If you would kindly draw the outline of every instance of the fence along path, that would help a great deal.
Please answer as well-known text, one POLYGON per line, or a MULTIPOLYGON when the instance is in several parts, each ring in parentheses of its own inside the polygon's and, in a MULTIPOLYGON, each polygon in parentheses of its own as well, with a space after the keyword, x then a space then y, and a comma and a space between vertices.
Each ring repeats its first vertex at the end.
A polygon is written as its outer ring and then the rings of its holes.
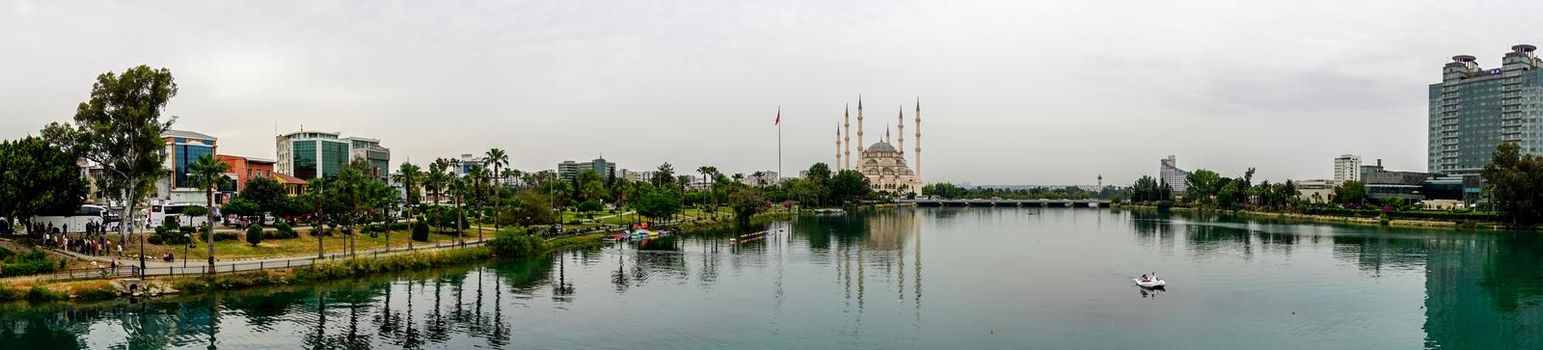
MULTIPOLYGON (((94 268, 66 269, 46 274, 19 276, 14 278, 30 278, 40 281, 60 281, 114 277, 146 277, 157 276, 202 275, 209 274, 210 267, 207 263, 200 261, 167 262, 156 260, 147 260, 145 269, 141 275, 137 259, 117 259, 119 265, 116 269, 109 266, 94 268)), ((362 251, 351 254, 345 252, 326 255, 322 257, 302 257, 280 258, 222 263, 215 264, 212 270, 214 274, 255 271, 267 269, 280 269, 311 265, 321 262, 344 260, 356 257, 379 257, 414 252, 466 248, 483 245, 491 239, 477 240, 473 239, 460 243, 442 243, 431 245, 416 245, 412 247, 399 247, 362 251)), ((38 247, 51 252, 101 263, 106 262, 111 265, 112 258, 83 255, 77 253, 50 248, 38 247)))

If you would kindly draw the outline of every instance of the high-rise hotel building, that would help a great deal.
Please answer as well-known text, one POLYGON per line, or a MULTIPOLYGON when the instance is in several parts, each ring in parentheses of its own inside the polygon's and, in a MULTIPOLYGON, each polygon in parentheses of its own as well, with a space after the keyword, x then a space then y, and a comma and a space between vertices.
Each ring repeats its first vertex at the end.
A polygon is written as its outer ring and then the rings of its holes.
POLYGON ((1458 55, 1443 67, 1442 82, 1429 85, 1428 172, 1455 175, 1475 175, 1486 165, 1501 142, 1516 142, 1523 153, 1543 154, 1543 124, 1539 121, 1543 114, 1543 70, 1539 70, 1541 61, 1535 56, 1536 46, 1523 44, 1513 46, 1511 52, 1506 53, 1499 68, 1484 69, 1477 64, 1474 55, 1458 55))

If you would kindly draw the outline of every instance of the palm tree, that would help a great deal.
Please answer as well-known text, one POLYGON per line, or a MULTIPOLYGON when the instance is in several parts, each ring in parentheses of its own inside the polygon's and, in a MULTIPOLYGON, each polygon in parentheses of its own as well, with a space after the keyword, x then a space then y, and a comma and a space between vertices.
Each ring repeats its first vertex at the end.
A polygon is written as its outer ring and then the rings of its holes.
POLYGON ((500 190, 503 188, 503 173, 500 172, 503 166, 507 165, 509 161, 507 154, 502 150, 497 148, 493 148, 487 151, 485 161, 492 169, 491 176, 498 177, 499 181, 493 181, 494 215, 495 231, 500 228, 497 219, 500 206, 498 202, 500 190))
POLYGON ((229 165, 218 161, 210 154, 201 157, 187 167, 191 172, 193 182, 205 190, 207 200, 206 229, 208 252, 209 274, 214 272, 214 264, 213 211, 213 190, 224 178, 224 173, 229 169, 229 165))
MULTIPOLYGON (((394 175, 396 181, 403 185, 405 194, 403 199, 407 214, 406 216, 410 227, 411 226, 413 218, 412 213, 412 207, 418 203, 418 185, 422 183, 424 175, 418 166, 410 163, 402 163, 399 167, 398 173, 394 175)), ((409 250, 413 246, 411 234, 409 236, 409 250)), ((388 246, 389 244, 389 235, 388 237, 388 246)), ((409 233, 411 229, 409 226, 409 233)))
POLYGON ((397 192, 384 181, 372 178, 368 183, 366 190, 369 206, 373 209, 380 209, 384 214, 384 220, 381 224, 386 226, 384 231, 385 237, 385 246, 388 251, 390 248, 390 237, 391 231, 390 224, 394 222, 392 212, 399 199, 397 192))
POLYGON ((313 220, 313 228, 311 234, 317 239, 318 259, 324 258, 323 239, 323 221, 324 214, 322 202, 325 195, 325 178, 317 178, 310 181, 306 189, 307 193, 315 203, 316 211, 313 220))
POLYGON ((345 223, 349 237, 349 252, 351 257, 355 252, 356 221, 360 219, 362 209, 367 208, 366 189, 369 181, 375 180, 367 172, 372 169, 368 161, 361 158, 352 162, 336 175, 334 188, 346 203, 347 214, 345 223))
POLYGON ((425 179, 425 186, 432 194, 435 218, 432 221, 438 230, 442 232, 443 228, 439 220, 440 208, 439 203, 442 199, 442 195, 452 177, 446 170, 449 165, 449 161, 445 159, 441 158, 436 160, 430 165, 430 169, 425 179))
POLYGON ((488 170, 481 166, 473 164, 468 168, 467 175, 463 179, 463 191, 470 195, 471 199, 477 199, 477 204, 475 214, 479 218, 477 232, 478 232, 479 242, 483 237, 482 231, 484 218, 482 218, 484 204, 486 200, 484 188, 486 184, 488 170))
POLYGON ((454 177, 450 182, 449 186, 456 212, 456 223, 453 231, 456 235, 457 242, 461 241, 462 227, 464 227, 464 212, 462 209, 462 201, 470 187, 467 181, 464 177, 454 177))

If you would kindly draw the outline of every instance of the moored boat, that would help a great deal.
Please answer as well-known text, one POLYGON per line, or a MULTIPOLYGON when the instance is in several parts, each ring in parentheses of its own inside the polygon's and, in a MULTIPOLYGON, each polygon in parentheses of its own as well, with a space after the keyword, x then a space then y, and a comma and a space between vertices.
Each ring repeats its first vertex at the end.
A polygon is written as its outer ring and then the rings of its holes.
POLYGON ((1150 289, 1165 288, 1166 284, 1166 281, 1158 278, 1154 278, 1147 281, 1143 281, 1139 279, 1132 279, 1139 287, 1150 289))

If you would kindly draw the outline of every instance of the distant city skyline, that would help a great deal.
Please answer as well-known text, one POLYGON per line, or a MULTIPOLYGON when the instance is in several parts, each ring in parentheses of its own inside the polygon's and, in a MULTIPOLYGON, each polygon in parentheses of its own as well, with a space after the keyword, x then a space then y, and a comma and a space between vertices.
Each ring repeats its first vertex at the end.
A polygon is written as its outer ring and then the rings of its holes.
MULTIPOLYGON (((0 6, 0 43, 12 54, 0 55, 0 93, 8 101, 0 109, 0 140, 35 135, 48 122, 67 121, 87 94, 96 75, 141 64, 171 69, 182 89, 166 112, 181 117, 175 128, 219 137, 221 154, 275 158, 274 136, 306 128, 373 137, 390 146, 392 166, 502 147, 516 170, 549 170, 562 161, 604 155, 621 169, 648 170, 669 161, 679 172, 709 164, 728 174, 778 168, 775 113, 782 106, 784 172, 792 175, 816 162, 832 163, 830 129, 860 93, 881 122, 894 117, 886 107, 927 101, 927 181, 990 184, 1096 184, 1127 185, 1139 176, 1158 176, 1154 160, 1176 154, 1185 170, 1211 169, 1232 177, 1253 166, 1262 179, 1332 179, 1334 158, 1345 153, 1382 161, 1393 169, 1426 170, 1428 85, 1441 82, 1440 68, 1455 55, 1472 54, 1483 67, 1498 67, 1505 47, 1543 43, 1528 14, 1543 11, 1543 3, 1472 4, 1474 8, 1505 7, 1506 11, 1456 11, 1403 1, 1295 2, 1238 7, 1227 1, 1061 3, 949 2, 540 2, 388 3, 366 2, 161 3, 159 7, 106 1, 60 2, 16 0, 0 6)), ((880 122, 867 128, 870 137, 885 126, 880 122)))

